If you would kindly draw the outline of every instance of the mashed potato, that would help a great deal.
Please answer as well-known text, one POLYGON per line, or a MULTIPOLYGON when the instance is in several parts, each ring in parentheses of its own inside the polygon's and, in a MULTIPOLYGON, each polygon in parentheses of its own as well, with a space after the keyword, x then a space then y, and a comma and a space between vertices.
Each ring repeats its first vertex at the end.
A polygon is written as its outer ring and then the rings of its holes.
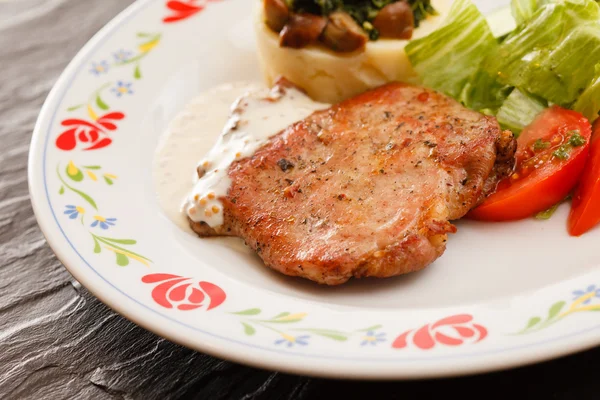
MULTIPOLYGON (((407 40, 380 39, 368 43, 364 51, 347 54, 334 52, 322 46, 312 46, 301 49, 296 49, 279 46, 279 35, 271 30, 264 22, 262 1, 256 0, 254 24, 260 63, 267 84, 272 85, 278 76, 283 76, 305 90, 313 99, 323 102, 334 103, 391 81, 416 82, 416 76, 404 51, 407 40)), ((414 32, 413 39, 425 36, 437 28, 450 8, 452 0, 433 0, 432 4, 439 14, 424 21, 414 32)))

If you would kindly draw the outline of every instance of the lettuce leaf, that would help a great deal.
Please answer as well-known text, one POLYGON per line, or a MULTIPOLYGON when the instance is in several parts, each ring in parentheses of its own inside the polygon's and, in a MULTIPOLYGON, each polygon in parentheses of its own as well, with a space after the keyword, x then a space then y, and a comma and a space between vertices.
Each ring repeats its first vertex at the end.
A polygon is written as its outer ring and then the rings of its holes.
MULTIPOLYGON (((562 0, 511 0, 511 8, 512 14, 517 24, 517 25, 521 25, 529 21, 539 9, 547 4, 560 2, 562 0)), ((600 3, 600 0, 593 0, 597 2, 595 3, 600 3)))
POLYGON ((510 7, 502 7, 486 15, 486 19, 491 30, 493 34, 497 39, 501 41, 505 36, 509 34, 516 29, 517 26, 510 7))
POLYGON ((600 59, 600 6, 593 0, 564 0, 547 4, 537 10, 528 22, 520 27, 500 45, 493 56, 487 58, 485 68, 491 76, 498 76, 499 82, 528 92, 565 107, 570 107, 586 89, 595 76, 595 65, 600 59))
POLYGON ((497 43, 484 16, 470 0, 455 0, 445 22, 442 27, 423 38, 413 40, 406 46, 405 50, 415 71, 420 75, 421 81, 424 85, 456 98, 460 96, 465 86, 471 78, 476 76, 485 57, 497 47, 497 43))
POLYGON ((595 66, 596 75, 592 81, 581 95, 573 107, 574 110, 581 113, 592 122, 598 118, 600 113, 600 63, 595 66))
POLYGON ((472 77, 468 81, 463 88, 457 100, 467 107, 487 114, 495 115, 498 110, 502 105, 510 93, 513 88, 509 86, 501 84, 493 77, 489 75, 486 71, 480 70, 472 77))
POLYGON ((552 2, 552 0, 512 0, 511 5, 512 14, 516 21, 517 25, 521 25, 525 23, 530 20, 538 9, 544 5, 552 2))
POLYGON ((518 133, 548 104, 555 104, 581 112, 590 120, 597 119, 600 108, 600 0, 512 0, 512 12, 518 25, 510 34, 494 38, 494 30, 470 0, 456 0, 444 24, 437 30, 423 38, 411 41, 406 48, 406 53, 423 84, 453 97, 472 109, 497 116, 502 125, 518 133))
POLYGON ((516 135, 520 134, 524 127, 530 124, 538 114, 542 112, 548 105, 544 100, 535 98, 529 94, 525 93, 518 89, 514 89, 499 110, 496 116, 498 121, 504 129, 509 129, 516 135))

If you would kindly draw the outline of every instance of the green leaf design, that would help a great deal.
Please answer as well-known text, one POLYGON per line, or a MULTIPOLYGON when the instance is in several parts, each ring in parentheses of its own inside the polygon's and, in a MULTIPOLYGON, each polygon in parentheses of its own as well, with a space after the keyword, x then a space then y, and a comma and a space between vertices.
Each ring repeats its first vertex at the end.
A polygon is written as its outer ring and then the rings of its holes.
POLYGON ((93 207, 97 210, 97 206, 95 201, 88 195, 78 190, 74 189, 71 188, 72 191, 76 193, 85 200, 93 207))
POLYGON ((77 194, 81 197, 87 202, 95 209, 97 210, 98 209, 95 201, 88 195, 74 188, 67 184, 60 173, 60 169, 58 164, 57 167, 57 174, 60 180, 66 188, 77 194))
POLYGON ((559 301, 551 306, 551 307, 548 314, 547 320, 550 320, 554 318, 558 315, 565 305, 566 303, 563 301, 559 301))
POLYGON ((138 32, 136 36, 140 38, 145 38, 153 36, 152 34, 142 32, 138 32))
POLYGON ((80 105, 73 106, 68 108, 67 111, 70 112, 77 110, 84 106, 84 104, 78 104, 80 105))
POLYGON ((241 315, 250 316, 257 315, 261 313, 261 309, 257 308, 253 308, 242 311, 233 313, 233 314, 237 315, 241 315))
POLYGON ((115 243, 126 245, 133 245, 137 243, 137 241, 132 239, 116 239, 104 237, 100 237, 100 238, 110 242, 115 243))
POLYGON ((379 324, 379 325, 370 326, 370 327, 364 329, 358 330, 356 331, 359 332, 363 332, 374 331, 382 328, 382 325, 379 324))
POLYGON ((61 186, 60 190, 59 191, 59 195, 63 195, 65 192, 64 186, 61 186))
POLYGON ((97 206, 95 201, 88 195, 83 192, 80 191, 71 187, 67 186, 70 190, 77 194, 87 202, 95 209, 97 210, 97 206))
POLYGON ((274 320, 276 319, 268 320, 267 320, 263 322, 273 323, 286 324, 299 322, 303 320, 305 318, 303 317, 298 317, 300 318, 295 318, 283 320, 274 320))
POLYGON ((113 185, 114 181, 109 178, 105 176, 104 177, 105 182, 109 185, 113 185))
POLYGON ((312 333, 316 335, 328 338, 338 341, 344 341, 348 340, 348 337, 346 333, 338 331, 333 330, 319 329, 298 329, 295 331, 299 331, 312 333))
POLYGON ((274 323, 293 323, 301 321, 305 318, 307 314, 305 313, 297 313, 291 314, 287 312, 284 312, 273 318, 265 321, 263 322, 274 323))
POLYGON ((83 166, 83 168, 91 170, 100 170, 101 168, 101 166, 93 165, 89 166, 83 166))
POLYGON ((244 327, 244 333, 249 336, 251 336, 255 334, 256 333, 256 329, 252 326, 246 323, 242 322, 242 324, 244 327))
POLYGON ((315 334, 324 337, 332 339, 338 341, 346 341, 348 338, 345 336, 340 334, 325 332, 312 332, 315 334))
POLYGON ((94 238, 99 241, 112 247, 117 250, 119 250, 124 253, 128 254, 129 256, 133 256, 138 257, 145 260, 149 262, 152 262, 152 260, 139 254, 129 250, 123 248, 118 246, 112 242, 106 240, 106 238, 94 235, 94 238))
POLYGON ((534 317, 530 319, 525 329, 526 330, 530 329, 537 325, 537 324, 541 322, 541 318, 537 317, 534 317))
POLYGON ((68 177, 72 180, 76 182, 80 182, 84 179, 84 175, 80 169, 76 167, 72 168, 68 165, 65 170, 68 177))
POLYGON ((97 254, 101 252, 101 247, 99 242, 94 237, 93 239, 95 244, 93 252, 97 254))
POLYGON ((134 72, 134 77, 137 81, 138 80, 142 78, 142 76, 139 64, 137 64, 135 69, 134 72))
POLYGON ((107 110, 110 108, 109 105, 104 102, 99 94, 96 97, 96 103, 99 108, 103 110, 107 110))
POLYGON ((121 253, 115 253, 116 255, 116 261, 118 265, 123 267, 128 265, 129 263, 129 258, 125 255, 121 253))
POLYGON ((149 54, 149 52, 145 52, 145 53, 140 54, 127 60, 115 63, 115 66, 119 66, 117 67, 124 66, 130 64, 136 63, 138 62, 149 54))

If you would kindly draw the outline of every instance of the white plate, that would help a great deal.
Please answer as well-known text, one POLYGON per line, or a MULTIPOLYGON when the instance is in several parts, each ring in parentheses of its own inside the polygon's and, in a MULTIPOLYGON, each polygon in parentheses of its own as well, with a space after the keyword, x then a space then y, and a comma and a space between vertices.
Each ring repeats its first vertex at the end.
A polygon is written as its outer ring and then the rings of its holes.
MULTIPOLYGON (((180 230, 160 213, 152 184, 152 158, 157 142, 172 117, 197 93, 222 82, 260 78, 254 53, 250 17, 253 1, 243 0, 169 2, 170 6, 188 5, 188 13, 167 8, 167 0, 143 0, 126 10, 91 40, 66 69, 43 107, 32 142, 29 168, 30 189, 36 215, 48 242, 69 271, 95 295, 127 318, 171 340, 219 357, 266 368, 303 374, 350 378, 396 379, 448 376, 501 369, 545 360, 600 344, 600 313, 590 312, 600 310, 599 229, 578 239, 568 237, 565 227, 567 204, 549 222, 529 221, 501 224, 459 222, 459 233, 451 237, 446 254, 423 272, 395 279, 354 281, 344 287, 328 288, 271 272, 236 239, 203 240, 180 230), (69 129, 77 127, 89 139, 72 150, 62 150, 71 147, 69 129), (104 125, 97 140, 85 124, 104 125), (106 136, 113 142, 92 151, 84 148, 104 145, 106 136)), ((491 9, 497 2, 478 2, 491 9)))

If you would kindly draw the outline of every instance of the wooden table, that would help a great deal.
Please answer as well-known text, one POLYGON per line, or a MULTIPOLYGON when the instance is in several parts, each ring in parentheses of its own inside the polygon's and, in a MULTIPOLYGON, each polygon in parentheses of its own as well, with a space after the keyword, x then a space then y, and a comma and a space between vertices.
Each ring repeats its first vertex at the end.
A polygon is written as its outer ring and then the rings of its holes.
POLYGON ((435 381, 376 383, 335 381, 300 377, 258 370, 220 360, 183 348, 144 330, 112 312, 72 279, 45 242, 32 212, 27 185, 26 168, 31 133, 41 105, 63 68, 91 36, 133 0, 0 0, 0 399, 174 399, 178 398, 219 399, 287 399, 442 398, 453 392, 467 398, 534 398, 553 399, 600 398, 600 381, 597 374, 600 349, 532 367, 476 377, 435 381))

